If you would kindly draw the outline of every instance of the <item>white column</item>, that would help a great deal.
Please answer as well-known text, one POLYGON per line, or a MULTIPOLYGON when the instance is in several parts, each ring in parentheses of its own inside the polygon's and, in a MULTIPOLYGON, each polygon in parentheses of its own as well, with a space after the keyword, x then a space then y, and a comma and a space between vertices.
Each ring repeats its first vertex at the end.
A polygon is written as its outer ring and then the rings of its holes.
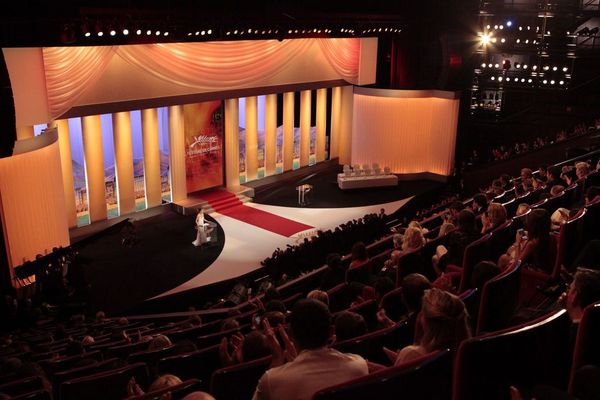
POLYGON ((169 124, 170 164, 170 170, 172 201, 175 202, 187 199, 186 167, 185 162, 186 157, 185 150, 185 128, 183 112, 183 105, 169 106, 169 124))
POLYGON ((82 117, 83 146, 84 150, 85 166, 86 171, 90 221, 94 222, 107 219, 107 207, 105 193, 105 180, 101 124, 101 120, 99 115, 82 117))
POLYGON ((239 109, 239 99, 225 99, 225 151, 226 185, 229 190, 236 191, 239 187, 239 109))

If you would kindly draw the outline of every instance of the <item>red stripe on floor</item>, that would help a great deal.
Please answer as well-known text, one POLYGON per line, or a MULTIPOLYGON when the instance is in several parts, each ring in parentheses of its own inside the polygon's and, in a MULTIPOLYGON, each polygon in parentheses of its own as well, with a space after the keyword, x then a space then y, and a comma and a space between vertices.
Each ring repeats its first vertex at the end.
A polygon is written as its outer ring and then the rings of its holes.
POLYGON ((234 194, 223 190, 216 191, 202 194, 201 198, 207 201, 215 211, 221 214, 275 233, 284 236, 289 237, 299 232, 314 228, 311 226, 297 222, 281 216, 268 212, 244 205, 234 194))

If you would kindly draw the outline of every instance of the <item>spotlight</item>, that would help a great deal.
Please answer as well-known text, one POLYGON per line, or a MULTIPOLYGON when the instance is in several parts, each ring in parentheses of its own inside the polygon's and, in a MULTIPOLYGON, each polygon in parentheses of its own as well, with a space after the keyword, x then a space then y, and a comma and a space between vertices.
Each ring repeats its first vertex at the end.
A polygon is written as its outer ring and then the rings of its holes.
MULTIPOLYGON (((207 32, 208 35, 211 35, 212 33, 212 29, 208 29, 207 32)), ((270 34, 270 31, 269 32, 270 34)))
POLYGON ((483 62, 481 65, 482 68, 485 68, 486 66, 485 62, 484 64, 483 62))
POLYGON ((510 82, 510 77, 506 77, 506 81, 509 82, 510 82))
POLYGON ((125 27, 122 31, 123 35, 127 36, 128 34, 129 36, 129 30, 126 28, 125 27))
POLYGON ((141 35, 142 34, 142 30, 141 29, 137 29, 136 32, 137 35, 141 35))
POLYGON ((520 43, 520 39, 516 39, 516 43, 520 43))
POLYGON ((505 43, 505 38, 501 38, 501 43, 505 43))
POLYGON ((502 26, 501 24, 499 27, 500 30, 503 30, 504 28, 503 24, 502 26))
POLYGON ((518 30, 519 28, 519 31, 522 31, 522 26, 519 26, 518 30))
POLYGON ((494 29, 498 29, 498 25, 494 25, 494 29))
POLYGON ((248 29, 248 33, 252 33, 252 29, 248 29))
POLYGON ((502 77, 498 77, 498 81, 501 82, 502 82, 503 78, 502 77))
POLYGON ((490 78, 493 82, 495 79, 495 77, 493 76, 490 78))
POLYGON ((110 36, 115 36, 116 34, 116 30, 112 29, 109 31, 110 36))
POLYGON ((533 71, 537 70, 537 65, 534 65, 532 68, 532 70, 535 70, 533 71))
POLYGON ((196 36, 200 35, 200 31, 196 31, 195 34, 196 36))
POLYGON ((102 37, 103 35, 103 31, 98 31, 97 34, 98 37, 102 37))
POLYGON ((555 80, 551 80, 550 83, 550 84, 554 85, 555 84, 555 80))
POLYGON ((547 84, 547 80, 543 80, 543 84, 547 84))
POLYGON ((525 78, 521 78, 521 82, 524 83, 525 82, 525 78))
POLYGON ((543 65, 543 70, 546 71, 549 69, 549 66, 545 65, 544 67, 543 65))
POLYGON ((568 68, 567 67, 563 67, 562 71, 565 72, 567 72, 568 68))
POLYGON ((506 25, 507 27, 511 27, 512 25, 512 21, 508 20, 506 23, 506 25))
POLYGON ((230 31, 227 31, 226 34, 227 35, 229 36, 231 33, 230 31))
POLYGON ((148 36, 152 34, 152 31, 151 30, 147 30, 146 33, 147 37, 148 36))
POLYGON ((525 39, 525 43, 528 44, 529 42, 528 38, 526 41, 525 39))
POLYGON ((88 23, 84 23, 81 28, 82 32, 85 37, 90 37, 91 35, 91 34, 88 23))
POLYGON ((524 64, 523 67, 523 69, 528 69, 528 65, 526 64, 524 64))
POLYGON ((560 85, 564 85, 564 81, 562 80, 560 81, 559 82, 560 85))
POLYGON ((487 65, 489 66, 487 67, 492 68, 493 65, 491 63, 487 65))
POLYGON ((486 27, 486 29, 490 30, 488 29, 490 29, 490 25, 488 24, 486 27))
POLYGON ((163 34, 165 37, 169 35, 169 32, 167 31, 166 30, 163 34))
POLYGON ((490 40, 494 43, 498 42, 497 41, 497 37, 496 39, 495 37, 490 40))
POLYGON ((532 83, 532 79, 530 77, 527 81, 528 83, 532 83))
POLYGON ((483 34, 480 39, 482 45, 484 45, 484 46, 489 44, 491 39, 490 35, 486 33, 487 34, 483 34))
POLYGON ((203 37, 206 33, 203 29, 200 33, 203 37))
POLYGON ((159 36, 161 33, 161 31, 157 30, 155 33, 156 36, 159 36))

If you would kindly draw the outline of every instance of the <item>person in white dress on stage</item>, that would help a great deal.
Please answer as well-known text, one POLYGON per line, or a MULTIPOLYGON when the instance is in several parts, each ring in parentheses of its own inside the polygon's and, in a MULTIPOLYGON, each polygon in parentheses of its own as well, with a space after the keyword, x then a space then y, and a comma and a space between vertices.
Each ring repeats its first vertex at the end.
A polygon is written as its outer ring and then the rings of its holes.
POLYGON ((215 224, 209 221, 205 221, 204 213, 202 209, 200 209, 197 215, 196 220, 196 224, 197 234, 196 239, 191 243, 197 247, 209 242, 212 238, 208 235, 214 230, 215 224))

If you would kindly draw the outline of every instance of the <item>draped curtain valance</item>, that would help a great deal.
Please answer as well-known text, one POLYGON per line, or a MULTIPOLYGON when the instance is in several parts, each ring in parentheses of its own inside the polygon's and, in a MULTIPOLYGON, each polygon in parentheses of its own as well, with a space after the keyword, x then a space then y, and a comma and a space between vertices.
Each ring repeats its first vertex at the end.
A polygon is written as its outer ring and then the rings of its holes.
POLYGON ((95 84, 105 71, 113 57, 117 55, 127 62, 162 80, 172 84, 200 90, 222 90, 251 85, 253 81, 273 77, 296 59, 306 54, 308 48, 316 41, 324 58, 341 77, 350 82, 354 82, 358 79, 360 52, 360 39, 297 39, 280 42, 275 40, 158 44, 97 47, 60 47, 43 49, 48 105, 52 118, 58 117, 70 109, 85 92, 95 84))

